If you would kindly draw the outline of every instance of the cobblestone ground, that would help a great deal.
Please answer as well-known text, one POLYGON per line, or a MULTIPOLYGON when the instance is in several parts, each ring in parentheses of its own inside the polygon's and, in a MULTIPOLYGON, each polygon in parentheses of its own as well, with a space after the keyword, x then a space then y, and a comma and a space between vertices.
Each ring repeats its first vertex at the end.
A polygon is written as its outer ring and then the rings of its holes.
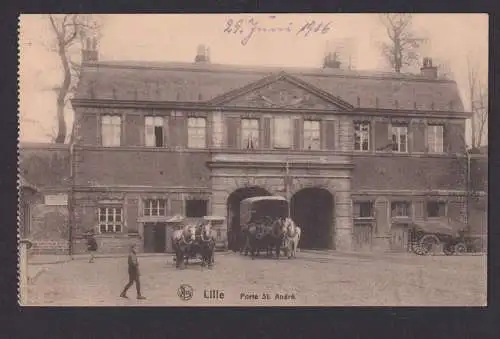
POLYGON ((128 291, 129 299, 120 298, 119 294, 127 280, 126 257, 112 258, 99 258, 92 265, 84 260, 75 260, 67 263, 47 265, 47 270, 29 287, 28 305, 66 306, 186 306, 206 305, 233 306, 446 306, 486 306, 486 256, 431 256, 421 257, 413 255, 361 255, 306 251, 298 253, 298 258, 277 260, 260 258, 255 260, 232 253, 217 254, 214 270, 202 269, 200 265, 190 265, 184 270, 176 270, 173 265, 172 256, 140 257, 141 283, 146 300, 135 300, 135 286, 128 291), (193 299, 183 302, 176 293, 181 284, 190 284, 194 290, 193 299), (204 291, 217 290, 224 293, 224 300, 204 299, 204 291), (295 299, 275 300, 276 294, 293 295, 295 299), (245 300, 241 294, 255 294, 260 297, 256 300, 245 300), (270 300, 261 299, 263 293, 269 294, 270 300))

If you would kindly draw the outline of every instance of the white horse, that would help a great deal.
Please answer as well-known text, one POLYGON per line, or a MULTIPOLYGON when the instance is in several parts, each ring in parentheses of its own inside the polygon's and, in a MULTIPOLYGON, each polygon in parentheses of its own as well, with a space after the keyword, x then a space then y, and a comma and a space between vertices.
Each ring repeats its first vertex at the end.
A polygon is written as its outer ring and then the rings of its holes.
POLYGON ((196 237, 196 226, 192 225, 185 225, 182 229, 174 231, 171 238, 173 248, 176 254, 176 267, 183 269, 187 261, 189 253, 190 255, 191 248, 194 244, 196 237))
POLYGON ((285 217, 286 238, 289 249, 289 258, 292 257, 296 257, 296 253, 298 249, 298 245, 300 240, 301 234, 301 228, 295 224, 295 223, 290 217, 286 218, 285 217))

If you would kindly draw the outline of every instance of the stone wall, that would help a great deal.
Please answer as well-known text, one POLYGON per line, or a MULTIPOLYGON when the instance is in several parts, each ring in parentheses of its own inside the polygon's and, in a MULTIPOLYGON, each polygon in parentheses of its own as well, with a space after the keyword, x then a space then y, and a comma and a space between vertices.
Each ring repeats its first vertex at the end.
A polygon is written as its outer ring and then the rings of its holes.
POLYGON ((49 187, 54 187, 58 188, 65 187, 69 184, 68 180, 70 173, 70 157, 68 145, 62 145, 42 143, 21 143, 19 147, 19 171, 30 183, 41 189, 49 187))

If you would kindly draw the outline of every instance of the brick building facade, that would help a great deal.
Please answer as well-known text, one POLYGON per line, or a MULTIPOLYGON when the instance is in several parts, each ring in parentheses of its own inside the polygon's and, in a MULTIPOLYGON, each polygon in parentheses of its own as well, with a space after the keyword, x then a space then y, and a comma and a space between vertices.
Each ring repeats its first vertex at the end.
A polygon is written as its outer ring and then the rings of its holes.
POLYGON ((194 63, 99 62, 95 54, 87 54, 76 95, 72 102, 76 120, 74 156, 75 237, 91 228, 95 229, 103 251, 122 251, 131 240, 144 247, 146 237, 154 237, 159 226, 174 214, 195 218, 205 215, 226 216, 229 234, 239 231, 239 202, 244 198, 259 195, 281 195, 290 200, 292 217, 303 229, 302 247, 345 250, 380 249, 405 249, 407 227, 412 222, 433 218, 466 220, 467 170, 465 154, 465 119, 470 115, 464 112, 456 82, 438 78, 436 68, 427 62, 420 75, 391 74, 343 70, 326 66, 321 69, 283 69, 243 67, 211 64, 204 55, 197 55, 194 63))

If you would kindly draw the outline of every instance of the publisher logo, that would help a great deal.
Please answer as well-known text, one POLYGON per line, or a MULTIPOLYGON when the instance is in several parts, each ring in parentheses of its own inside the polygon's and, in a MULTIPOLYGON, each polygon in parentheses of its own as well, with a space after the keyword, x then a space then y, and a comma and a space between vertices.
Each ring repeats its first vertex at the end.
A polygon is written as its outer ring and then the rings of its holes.
POLYGON ((194 292, 193 288, 190 285, 186 284, 182 284, 178 289, 177 293, 180 299, 186 301, 192 299, 194 292))

